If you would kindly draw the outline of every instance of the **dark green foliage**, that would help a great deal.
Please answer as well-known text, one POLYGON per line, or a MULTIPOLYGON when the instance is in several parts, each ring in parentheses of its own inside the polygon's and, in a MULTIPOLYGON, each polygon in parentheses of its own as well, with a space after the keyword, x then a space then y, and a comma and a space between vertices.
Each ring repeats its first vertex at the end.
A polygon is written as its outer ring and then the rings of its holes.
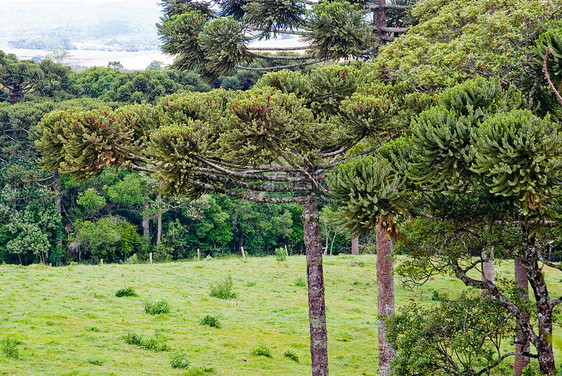
POLYGON ((425 308, 414 305, 404 308, 394 316, 390 316, 385 323, 389 342, 397 352, 393 364, 393 375, 461 375, 474 374, 486 368, 492 369, 496 367, 497 355, 496 344, 501 344, 502 340, 513 336, 513 320, 499 304, 490 298, 483 298, 478 291, 473 295, 464 294, 458 299, 449 299, 442 296, 439 305, 425 308))
POLYGON ((232 291, 233 285, 232 275, 227 275, 224 279, 215 281, 214 283, 210 283, 210 290, 211 288, 210 296, 215 297, 219 299, 235 299, 238 295, 232 291))
POLYGON ((299 358, 297 354, 290 350, 286 350, 283 354, 284 357, 293 361, 297 363, 299 363, 299 358))
POLYGON ((145 302, 144 308, 146 313, 151 315, 162 314, 169 314, 170 312, 170 307, 168 303, 164 300, 159 300, 161 301, 153 302, 149 301, 145 302))
POLYGON ((294 281, 294 285, 298 287, 306 287, 307 285, 306 279, 303 277, 299 277, 294 281))
POLYGON ((132 287, 126 287, 128 288, 121 289, 116 292, 115 296, 118 297, 137 297, 138 295, 132 287))
POLYGON ((132 332, 128 332, 124 337, 125 343, 143 348, 157 352, 167 351, 171 350, 170 346, 166 344, 166 340, 161 334, 157 333, 150 337, 146 337, 132 332))
POLYGON ((199 323, 202 325, 212 327, 219 329, 220 329, 222 325, 221 324, 219 320, 216 316, 207 315, 201 319, 199 323))
POLYGON ((334 60, 365 55, 374 50, 376 43, 376 39, 373 34, 371 26, 364 22, 365 11, 359 6, 353 5, 346 1, 331 1, 329 2, 321 2, 313 5, 311 10, 308 11, 310 31, 306 33, 306 39, 311 45, 310 51, 316 57, 323 59, 334 59, 334 60))
POLYGON ((285 29, 292 30, 296 29, 304 23, 303 15, 305 11, 305 6, 300 0, 253 0, 248 2, 248 5, 244 9, 246 12, 244 19, 247 23, 261 31, 261 37, 267 37, 277 34, 279 29, 285 29))
POLYGON ((0 346, 3 353, 8 357, 18 359, 20 354, 19 353, 18 346, 23 343, 17 339, 16 338, 11 336, 8 336, 3 338, 0 342, 0 346))
POLYGON ((266 357, 271 358, 273 357, 269 348, 264 345, 259 345, 259 346, 253 349, 252 349, 250 353, 255 356, 262 356, 266 357))
POLYGON ((188 358, 186 354, 182 352, 176 352, 171 356, 170 360, 170 364, 172 368, 177 369, 188 369, 191 363, 188 358))

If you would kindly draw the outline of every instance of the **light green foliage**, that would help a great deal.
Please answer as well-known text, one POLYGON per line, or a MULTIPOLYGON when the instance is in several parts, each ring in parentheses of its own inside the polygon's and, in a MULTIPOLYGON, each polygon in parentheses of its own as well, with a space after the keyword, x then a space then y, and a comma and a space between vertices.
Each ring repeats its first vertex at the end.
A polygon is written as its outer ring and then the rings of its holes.
POLYGON ((74 226, 76 230, 75 239, 83 249, 91 253, 92 258, 97 259, 103 258, 107 261, 113 260, 117 258, 116 251, 117 245, 121 239, 121 235, 117 228, 119 221, 116 217, 104 217, 95 222, 89 221, 75 221, 74 226))
POLYGON ((23 343, 11 335, 3 338, 0 342, 0 347, 3 353, 8 357, 18 359, 20 355, 17 347, 21 344, 23 343))
POLYGON ((155 60, 150 63, 145 70, 151 70, 160 71, 164 70, 164 66, 163 68, 164 63, 161 61, 157 61, 155 60))
POLYGON ((159 300, 161 301, 153 302, 147 301, 144 306, 145 311, 146 313, 151 315, 162 314, 169 314, 170 312, 170 307, 168 303, 164 300, 159 300))
MULTIPOLYGON (((453 375, 474 374, 488 367, 493 367, 498 360, 496 345, 501 344, 501 340, 514 336, 512 318, 495 300, 481 296, 478 292, 471 294, 463 294, 457 299, 441 298, 438 306, 424 307, 415 304, 403 308, 394 316, 389 317, 385 323, 389 342, 397 352, 393 365, 392 375, 402 376, 426 374, 437 375, 453 375), (504 325, 509 321, 512 325, 504 325)), ((494 374, 499 374, 500 370, 495 368, 494 374)))
MULTIPOLYGON (((91 374, 108 373, 122 374, 124 369, 133 369, 146 374, 186 374, 185 370, 174 371, 170 366, 170 356, 176 351, 185 352, 194 369, 206 369, 212 375, 245 376, 262 375, 270 369, 281 375, 307 375, 310 371, 307 300, 305 287, 295 287, 293 283, 296 278, 305 274, 305 255, 296 255, 289 258, 282 269, 273 257, 249 259, 249 263, 240 263, 239 258, 216 258, 211 262, 183 262, 160 264, 108 264, 103 266, 79 265, 57 267, 0 265, 0 279, 3 319, 0 339, 11 334, 26 344, 18 346, 21 355, 19 360, 0 355, 2 371, 10 375, 35 376, 48 372, 58 376, 74 370, 88 370, 91 374), (145 314, 140 298, 114 298, 116 289, 132 285, 142 295, 165 298, 174 309, 173 314, 160 317, 145 314), (231 301, 210 298, 206 286, 214 280, 225 276, 229 273, 236 273, 236 286, 245 286, 240 306, 231 301), (122 336, 129 330, 143 336, 152 336, 157 328, 168 339, 166 344, 172 348, 172 352, 155 352, 125 344, 122 336), (219 330, 198 325, 205 314, 220 316, 223 327, 219 330), (274 359, 249 356, 249 350, 263 343, 273 352, 274 359), (102 369, 85 362, 87 358, 105 359, 102 369), (287 349, 298 355, 300 363, 292 361, 282 355, 287 349), (68 356, 68 347, 84 356, 68 356)), ((340 375, 361 374, 373 375, 377 367, 377 317, 373 305, 376 300, 376 291, 371 282, 376 272, 374 255, 360 255, 351 259, 343 256, 327 256, 324 263, 325 277, 331 299, 337 307, 328 302, 330 330, 330 374, 340 375), (352 267, 354 261, 364 261, 364 267, 352 267)), ((448 294, 452 300, 465 287, 453 277, 439 272, 430 285, 410 290, 402 285, 403 278, 397 274, 395 288, 397 309, 411 302, 410 297, 423 306, 431 302, 433 289, 448 294)), ((513 263, 507 260, 496 264, 496 278, 504 278, 513 274, 513 263)), ((556 274, 545 273, 549 288, 556 297, 562 295, 562 287, 556 274)), ((561 357, 562 339, 559 325, 555 325, 553 340, 556 359, 561 357)), ((398 256, 397 263, 402 263, 406 257, 398 256)))
POLYGON ((277 261, 280 262, 287 261, 287 259, 286 250, 283 248, 277 248, 275 251, 275 256, 277 261))
POLYGON ((80 192, 77 199, 76 203, 84 208, 87 214, 90 216, 95 214, 102 208, 106 205, 106 201, 104 197, 97 192, 94 188, 87 188, 84 192, 80 192))
POLYGON ((411 14, 420 22, 411 27, 405 35, 399 38, 395 42, 382 47, 380 55, 373 61, 372 72, 381 72, 393 80, 399 80, 419 88, 449 87, 459 82, 475 76, 502 76, 504 82, 510 82, 522 87, 531 74, 534 57, 531 52, 534 39, 544 31, 548 21, 560 19, 562 8, 558 0, 504 0, 496 1, 466 0, 429 0, 418 2, 411 14))
POLYGON ((176 352, 171 356, 170 360, 170 364, 172 368, 177 369, 188 369, 191 363, 188 358, 186 354, 182 352, 176 352))
POLYGON ((271 358, 273 357, 269 348, 264 345, 259 345, 259 346, 253 349, 252 349, 250 353, 255 356, 262 356, 266 357, 271 358))
POLYGON ((131 105, 114 110, 106 107, 84 112, 73 110, 52 112, 44 117, 36 128, 36 132, 40 139, 36 141, 37 147, 43 149, 43 158, 41 163, 48 168, 57 169, 64 173, 72 174, 76 177, 84 180, 102 172, 104 167, 123 167, 130 164, 130 153, 141 155, 146 153, 143 143, 147 141, 148 133, 154 126, 154 109, 147 105, 131 105))
POLYGON ((89 97, 97 98, 101 97, 110 90, 113 85, 118 82, 118 78, 124 74, 117 69, 105 67, 91 67, 77 73, 73 73, 71 77, 74 84, 80 87, 83 94, 89 97))
POLYGON ((131 332, 127 332, 124 339, 126 344, 133 345, 156 352, 170 351, 171 347, 166 343, 166 339, 159 333, 157 332, 152 336, 148 337, 131 332))
POLYGON ((334 173, 326 180, 336 199, 346 204, 339 211, 340 219, 337 224, 347 227, 353 234, 359 234, 364 231, 374 231, 381 217, 386 218, 388 228, 393 227, 391 218, 395 215, 406 214, 410 205, 407 198, 401 190, 405 180, 404 177, 396 173, 388 161, 369 156, 355 159, 335 169, 334 173))
POLYGON ((231 275, 229 273, 224 279, 215 281, 212 283, 210 283, 210 296, 220 299, 233 299, 237 298, 238 294, 232 291, 233 287, 233 280, 231 275))
POLYGON ((498 114, 487 119, 477 131, 474 149, 476 157, 472 169, 476 172, 486 176, 490 193, 517 199, 525 215, 531 211, 536 212, 542 212, 545 208, 541 202, 551 196, 555 188, 560 184, 562 177, 562 153, 559 146, 562 141, 559 125, 537 117, 528 111, 513 111, 507 114, 498 114))
POLYGON ((147 180, 136 174, 127 174, 123 179, 111 185, 104 186, 104 192, 111 202, 127 205, 142 205, 147 198, 147 180))

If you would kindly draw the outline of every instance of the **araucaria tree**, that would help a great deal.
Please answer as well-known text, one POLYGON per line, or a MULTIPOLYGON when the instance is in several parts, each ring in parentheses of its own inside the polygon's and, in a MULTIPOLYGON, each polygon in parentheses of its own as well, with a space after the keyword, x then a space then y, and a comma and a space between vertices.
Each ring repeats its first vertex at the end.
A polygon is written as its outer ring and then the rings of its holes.
POLYGON ((393 40, 397 34, 405 31, 405 16, 410 4, 416 2, 408 0, 395 1, 387 5, 385 0, 365 1, 261 0, 219 0, 205 1, 183 0, 163 0, 164 15, 157 27, 162 41, 162 51, 175 57, 174 66, 189 69, 195 69, 210 79, 226 74, 237 68, 256 70, 269 70, 295 67, 330 60, 370 57, 381 43, 393 40), (251 39, 269 39, 283 34, 298 35, 306 46, 280 47, 269 46, 261 48, 248 46, 251 39), (261 51, 288 51, 306 50, 306 54, 295 56, 284 56, 265 54, 261 51), (255 67, 250 63, 265 59, 286 62, 275 67, 255 67))
MULTIPOLYGON (((559 237, 558 227, 562 216, 560 197, 562 177, 562 129, 558 118, 535 116, 521 94, 512 87, 502 88, 499 81, 480 78, 455 86, 439 95, 431 107, 413 118, 409 136, 393 141, 381 148, 377 156, 359 159, 342 166, 330 179, 331 187, 343 204, 342 213, 352 226, 373 230, 375 218, 384 218, 384 223, 392 234, 409 238, 403 245, 414 256, 402 266, 402 271, 414 281, 425 281, 434 273, 449 270, 466 285, 482 291, 482 299, 490 299, 494 308, 488 312, 473 305, 472 311, 492 315, 497 325, 487 328, 482 326, 481 339, 470 338, 476 331, 462 332, 467 328, 450 326, 437 315, 425 313, 426 320, 417 329, 416 319, 406 315, 411 331, 393 333, 393 344, 398 352, 394 373, 402 375, 432 374, 471 375, 487 374, 505 359, 514 355, 536 358, 544 375, 554 375, 556 371, 552 344, 553 324, 553 311, 562 299, 550 295, 544 272, 562 269, 547 258, 552 243, 559 237), (535 298, 532 304, 524 299, 524 291, 513 281, 481 279, 486 251, 492 248, 516 260, 523 267, 535 298), (529 341, 534 351, 518 346, 512 351, 506 351, 496 333, 507 332, 500 327, 512 325, 512 320, 522 335, 521 342, 529 341), (431 340, 419 334, 432 332, 437 333, 431 340), (445 342, 438 338, 445 333, 449 337, 445 342), (465 352, 469 357, 458 357, 465 352)), ((406 326, 394 323, 395 330, 406 326)), ((421 312, 413 309, 415 316, 421 312)))
POLYGON ((328 375, 327 344, 321 238, 318 220, 318 195, 322 189, 322 181, 328 171, 341 161, 341 156, 369 134, 384 134, 393 105, 389 99, 363 93, 354 95, 358 85, 358 72, 350 67, 334 66, 315 71, 309 75, 286 71, 266 75, 249 91, 236 93, 218 90, 207 93, 177 94, 163 98, 155 107, 144 105, 127 106, 116 110, 107 108, 86 112, 69 111, 51 113, 43 118, 37 129, 38 136, 37 147, 42 151, 44 167, 84 179, 97 175, 106 167, 134 169, 154 174, 161 183, 161 192, 170 196, 197 197, 206 192, 217 192, 261 203, 275 203, 294 202, 302 204, 302 220, 304 228, 307 266, 312 374, 316 376, 328 375))

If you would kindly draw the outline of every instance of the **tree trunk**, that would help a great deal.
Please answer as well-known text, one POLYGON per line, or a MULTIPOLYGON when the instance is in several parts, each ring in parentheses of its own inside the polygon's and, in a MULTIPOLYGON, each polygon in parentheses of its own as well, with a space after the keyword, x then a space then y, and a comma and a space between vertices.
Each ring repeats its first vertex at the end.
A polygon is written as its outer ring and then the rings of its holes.
POLYGON ((143 235, 149 245, 150 245, 150 216, 148 213, 148 205, 149 204, 145 203, 145 207, 142 214, 142 221, 143 235))
POLYGON ((304 233, 304 238, 306 253, 308 285, 309 318, 310 332, 310 346, 312 369, 312 376, 328 376, 328 363, 327 334, 324 289, 322 257, 321 236, 319 225, 318 200, 315 194, 309 196, 306 202, 303 206, 302 218, 304 233))
POLYGON ((487 251, 482 251, 482 260, 484 260, 482 270, 483 278, 490 281, 490 282, 495 283, 495 278, 494 257, 494 253, 492 248, 490 251, 486 252, 487 251))
MULTIPOLYGON (((523 290, 523 294, 522 298, 527 301, 529 300, 528 291, 528 282, 527 273, 524 267, 519 261, 515 260, 514 265, 514 271, 515 279, 519 287, 523 290)), ((520 330, 518 330, 515 338, 516 350, 517 353, 528 352, 530 348, 529 341, 525 334, 520 330)), ((529 358, 522 355, 516 355, 514 362, 514 376, 521 376, 525 367, 529 364, 529 358)))
POLYGON ((395 355, 395 353, 386 339, 386 331, 382 319, 387 316, 394 315, 395 311, 394 302, 393 258, 392 255, 392 242, 383 228, 377 226, 376 238, 377 254, 377 289, 378 311, 379 318, 378 325, 379 357, 379 376, 389 376, 391 371, 391 362, 395 355))
POLYGON ((386 4, 386 0, 375 0, 375 5, 378 5, 379 7, 373 11, 373 25, 375 29, 375 34, 381 39, 384 34, 382 28, 386 26, 386 11, 384 7, 386 4))
POLYGON ((160 245, 162 236, 162 197, 159 195, 157 198, 157 236, 156 243, 157 247, 160 245))
POLYGON ((359 236, 356 237, 352 239, 351 254, 354 255, 359 255, 359 236))
POLYGON ((530 285, 533 291, 536 303, 538 323, 538 336, 532 341, 537 351, 540 370, 543 375, 555 375, 556 371, 552 342, 553 327, 552 329, 553 306, 542 271, 538 264, 539 252, 537 248, 535 236, 529 228, 524 228, 526 248, 525 253, 519 261, 526 271, 527 277, 530 285))

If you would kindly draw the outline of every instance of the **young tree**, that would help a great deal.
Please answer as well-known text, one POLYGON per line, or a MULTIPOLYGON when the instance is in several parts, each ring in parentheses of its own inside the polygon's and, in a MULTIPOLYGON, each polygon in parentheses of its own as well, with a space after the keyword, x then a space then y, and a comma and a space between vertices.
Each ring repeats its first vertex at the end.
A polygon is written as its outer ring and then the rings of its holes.
MULTIPOLYGON (((377 218, 384 218, 385 227, 396 237, 400 234, 395 222, 425 218, 451 226, 443 242, 432 241, 427 247, 416 247, 418 240, 407 244, 416 255, 409 263, 408 271, 415 271, 414 277, 423 279, 435 271, 450 268, 465 285, 483 290, 514 318, 523 335, 535 347, 536 353, 528 353, 519 348, 519 354, 538 358, 542 374, 554 375, 556 371, 551 340, 553 310, 562 300, 551 297, 542 271, 545 266, 560 270, 560 266, 548 261, 545 256, 548 244, 558 234, 549 229, 559 223, 559 195, 562 178, 562 155, 558 146, 562 135, 559 124, 531 113, 521 95, 512 88, 503 89, 497 80, 476 79, 446 90, 437 99, 432 107, 414 118, 410 136, 382 147, 378 158, 359 159, 342 168, 331 180, 331 187, 344 204, 342 213, 352 227, 375 229, 377 218), (482 252, 491 246, 500 248, 523 266, 535 297, 534 309, 539 319, 535 326, 528 309, 528 305, 519 294, 511 294, 497 281, 474 279, 468 271, 481 269, 486 260, 482 258, 482 252)), ((505 354, 497 353, 498 362, 505 358, 505 354)))

